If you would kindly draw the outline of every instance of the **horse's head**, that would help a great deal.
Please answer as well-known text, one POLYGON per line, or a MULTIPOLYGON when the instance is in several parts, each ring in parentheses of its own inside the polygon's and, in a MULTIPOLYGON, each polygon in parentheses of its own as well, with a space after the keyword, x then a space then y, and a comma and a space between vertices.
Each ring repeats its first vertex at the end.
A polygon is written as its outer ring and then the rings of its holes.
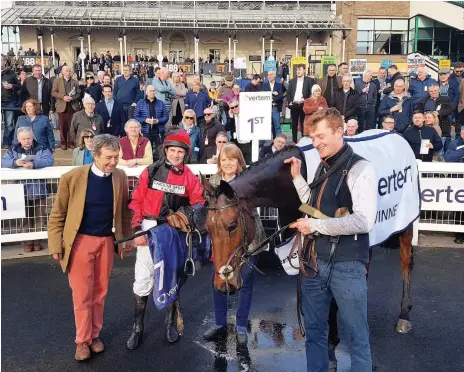
POLYGON ((215 273, 214 282, 214 287, 218 290, 224 293, 234 293, 243 286, 240 274, 242 263, 242 257, 249 245, 253 240, 255 236, 255 224, 251 210, 247 204, 246 200, 240 200, 230 185, 226 181, 221 181, 219 188, 214 188, 205 178, 201 177, 203 187, 209 200, 208 210, 208 215, 206 225, 212 241, 215 273))

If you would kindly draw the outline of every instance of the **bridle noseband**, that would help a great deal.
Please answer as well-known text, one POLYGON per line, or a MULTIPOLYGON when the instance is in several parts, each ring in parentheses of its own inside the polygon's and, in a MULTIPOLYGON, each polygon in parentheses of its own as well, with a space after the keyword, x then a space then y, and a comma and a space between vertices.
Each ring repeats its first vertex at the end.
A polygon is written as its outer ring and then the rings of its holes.
POLYGON ((234 251, 230 256, 226 264, 223 266, 232 268, 224 271, 220 273, 221 277, 227 282, 225 278, 243 265, 243 263, 247 263, 251 268, 256 270, 261 273, 263 273, 252 263, 251 263, 246 255, 247 249, 250 243, 248 241, 248 231, 246 222, 245 213, 252 214, 246 207, 242 207, 239 201, 237 195, 236 197, 237 201, 233 203, 222 206, 205 207, 209 210, 216 211, 227 209, 233 207, 237 207, 239 219, 242 226, 242 234, 241 243, 234 251), (238 267, 235 267, 231 265, 232 260, 237 257, 237 255, 243 250, 238 267))

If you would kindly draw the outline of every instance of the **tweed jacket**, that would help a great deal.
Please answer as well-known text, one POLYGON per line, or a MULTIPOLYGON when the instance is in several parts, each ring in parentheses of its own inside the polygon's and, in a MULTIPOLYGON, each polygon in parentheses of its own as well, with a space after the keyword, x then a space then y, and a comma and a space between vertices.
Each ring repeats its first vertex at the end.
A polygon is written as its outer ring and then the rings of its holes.
MULTIPOLYGON (((66 110, 66 103, 62 98, 67 95, 65 89, 64 78, 60 77, 56 77, 53 82, 52 95, 56 100, 55 106, 56 112, 61 113, 66 110)), ((72 99, 71 103, 72 107, 76 112, 81 110, 80 93, 80 89, 79 84, 77 80, 71 78, 72 89, 74 88, 75 92, 72 96, 71 95, 72 99)))
MULTIPOLYGON (((63 256, 60 262, 63 272, 66 272, 70 255, 76 236, 81 224, 84 210, 89 172, 91 165, 87 165, 78 167, 63 175, 60 179, 56 199, 49 217, 48 232, 48 249, 50 255, 62 253, 63 256)), ((130 212, 128 208, 128 188, 127 177, 124 171, 119 169, 115 169, 112 174, 113 190, 113 223, 115 240, 119 240, 132 234, 130 222, 130 212)), ((123 249, 119 245, 117 254, 122 258, 123 249)))

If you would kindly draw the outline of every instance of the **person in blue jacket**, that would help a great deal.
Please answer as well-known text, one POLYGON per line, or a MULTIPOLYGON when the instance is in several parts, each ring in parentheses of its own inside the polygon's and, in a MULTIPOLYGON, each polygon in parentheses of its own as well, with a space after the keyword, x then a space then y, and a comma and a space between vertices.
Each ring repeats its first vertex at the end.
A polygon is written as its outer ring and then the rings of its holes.
MULTIPOLYGON (((10 146, 3 156, 1 162, 1 167, 5 168, 33 170, 52 166, 54 161, 52 152, 48 148, 40 146, 34 139, 32 127, 20 127, 17 131, 17 135, 18 143, 10 146), (27 160, 26 156, 35 157, 27 160)), ((17 183, 25 184, 26 218, 23 227, 24 231, 39 229, 46 226, 46 217, 49 212, 45 208, 47 204, 41 201, 48 196, 47 186, 45 180, 36 180, 26 179, 28 180, 17 181, 17 183)), ((24 244, 24 252, 40 251, 42 248, 39 241, 26 241, 24 244)))
POLYGON ((439 76, 439 80, 438 84, 440 89, 440 96, 444 96, 448 97, 452 104, 453 112, 455 111, 458 105, 460 96, 459 93, 459 85, 455 79, 450 79, 450 69, 440 69, 438 72, 439 76))
POLYGON ((379 118, 379 122, 382 122, 385 116, 390 115, 395 119, 395 131, 399 133, 403 133, 411 122, 413 110, 412 109, 412 102, 410 94, 405 91, 405 81, 401 79, 396 79, 394 85, 394 89, 389 95, 385 95, 380 104, 378 114, 379 118))
POLYGON ((358 103, 357 114, 359 126, 359 133, 362 133, 364 130, 375 129, 376 125, 376 110, 378 99, 379 86, 371 80, 373 74, 371 70, 364 71, 362 79, 355 83, 355 91, 359 94, 358 103))
POLYGON ((415 79, 411 74, 411 80, 408 92, 411 94, 413 110, 416 110, 418 105, 422 100, 428 96, 428 87, 437 82, 436 80, 431 78, 429 74, 428 76, 426 68, 418 68, 417 71, 417 76, 415 79))
POLYGON ((142 132, 150 141, 154 152, 160 144, 164 142, 165 125, 169 118, 169 114, 167 109, 163 102, 155 97, 155 88, 151 85, 147 85, 145 89, 146 98, 138 100, 134 112, 134 119, 138 121, 142 124, 142 132))
POLYGON ((27 99, 22 106, 22 111, 25 115, 19 117, 16 123, 15 130, 15 135, 13 140, 13 144, 18 144, 17 134, 20 127, 28 127, 32 128, 34 138, 40 147, 48 149, 53 152, 55 151, 55 140, 53 130, 48 116, 41 115, 41 107, 37 100, 33 99, 27 99))
POLYGON ((139 81, 136 77, 132 75, 132 68, 128 65, 123 65, 123 76, 119 76, 115 81, 114 86, 114 91, 113 95, 115 100, 119 101, 123 105, 124 111, 125 109, 127 119, 133 118, 134 112, 135 107, 138 101, 143 97, 143 93, 140 89, 140 85, 139 81))
POLYGON ((199 159, 200 141, 200 130, 197 125, 195 112, 191 108, 184 111, 182 120, 178 125, 179 128, 185 130, 190 137, 191 145, 191 151, 189 155, 187 155, 186 164, 197 163, 199 159))
POLYGON ((276 82, 276 71, 272 70, 268 72, 268 81, 264 83, 262 87, 262 91, 272 91, 272 120, 273 126, 272 130, 274 139, 277 135, 281 133, 280 119, 280 115, 282 110, 283 100, 283 87, 281 83, 276 82))
POLYGON ((211 100, 206 92, 201 91, 201 83, 194 81, 192 87, 192 91, 188 92, 184 100, 185 105, 185 109, 190 109, 194 110, 197 118, 197 122, 199 125, 202 124, 204 117, 204 110, 211 105, 211 100))
MULTIPOLYGON (((456 140, 451 141, 446 152, 444 156, 447 162, 459 162, 464 163, 464 126, 462 126, 460 132, 460 136, 455 139, 456 140)), ((464 244, 464 233, 457 233, 454 242, 458 244, 464 244)))
POLYGON ((121 103, 113 98, 113 89, 111 85, 103 85, 103 94, 104 98, 97 104, 94 111, 102 117, 103 129, 103 133, 111 134, 117 137, 125 136, 124 125, 127 120, 126 113, 121 103))

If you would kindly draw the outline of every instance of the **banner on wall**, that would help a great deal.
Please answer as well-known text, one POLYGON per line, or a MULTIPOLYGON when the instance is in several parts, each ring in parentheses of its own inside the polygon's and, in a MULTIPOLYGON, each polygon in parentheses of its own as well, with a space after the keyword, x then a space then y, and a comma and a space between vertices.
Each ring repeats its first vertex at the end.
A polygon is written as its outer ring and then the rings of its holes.
POLYGON ((362 74, 366 69, 367 71, 368 64, 367 59, 350 59, 349 64, 349 70, 351 75, 358 75, 362 74))

